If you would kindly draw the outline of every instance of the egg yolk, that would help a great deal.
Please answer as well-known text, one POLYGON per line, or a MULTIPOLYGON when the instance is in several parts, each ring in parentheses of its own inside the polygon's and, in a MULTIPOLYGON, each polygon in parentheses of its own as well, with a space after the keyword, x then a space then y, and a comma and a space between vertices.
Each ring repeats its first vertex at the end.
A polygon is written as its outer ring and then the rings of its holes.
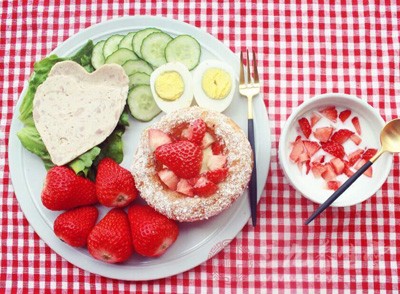
POLYGON ((168 71, 161 74, 156 78, 155 83, 155 90, 159 97, 162 99, 170 101, 174 101, 180 98, 184 91, 184 84, 183 80, 181 76, 178 72, 174 71, 168 71))
POLYGON ((230 75, 225 71, 221 69, 217 68, 210 68, 205 71, 202 80, 202 87, 207 96, 213 99, 219 100, 225 98, 229 93, 232 87, 232 83, 230 75))

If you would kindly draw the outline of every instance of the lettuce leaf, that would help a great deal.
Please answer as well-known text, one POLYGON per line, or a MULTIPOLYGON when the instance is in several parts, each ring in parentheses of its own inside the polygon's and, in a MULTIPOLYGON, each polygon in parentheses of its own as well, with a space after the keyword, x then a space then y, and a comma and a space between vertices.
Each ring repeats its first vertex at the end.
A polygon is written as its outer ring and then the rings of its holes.
MULTIPOLYGON (((17 135, 24 147, 41 158, 45 165, 46 169, 50 169, 54 165, 51 160, 48 152, 35 126, 32 115, 33 107, 33 100, 38 86, 44 82, 53 66, 58 62, 66 60, 71 60, 77 62, 89 72, 95 71, 91 64, 91 57, 94 44, 90 39, 86 45, 79 50, 76 54, 68 58, 61 58, 53 54, 34 64, 34 72, 29 81, 28 89, 23 99, 20 109, 20 114, 19 118, 24 124, 24 128, 19 131, 17 135)), ((117 127, 105 141, 89 150, 72 161, 68 165, 77 173, 88 177, 94 179, 97 165, 102 158, 109 157, 120 163, 123 159, 123 145, 122 136, 127 126, 129 126, 129 113, 126 106, 120 118, 117 127)))

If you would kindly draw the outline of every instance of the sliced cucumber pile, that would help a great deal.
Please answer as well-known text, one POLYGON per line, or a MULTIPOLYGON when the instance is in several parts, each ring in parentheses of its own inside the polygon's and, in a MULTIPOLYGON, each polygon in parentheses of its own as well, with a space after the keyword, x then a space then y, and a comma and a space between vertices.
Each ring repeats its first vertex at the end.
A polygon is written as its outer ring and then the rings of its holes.
POLYGON ((120 64, 129 78, 129 83, 130 91, 128 97, 128 104, 132 116, 141 121, 149 121, 161 112, 156 104, 150 90, 150 76, 154 69, 168 62, 180 62, 187 66, 189 70, 193 69, 199 64, 201 52, 201 48, 198 42, 190 36, 186 35, 181 35, 174 38, 168 34, 156 28, 148 28, 135 32, 130 32, 125 35, 115 34, 104 40, 97 42, 93 49, 92 54, 91 63, 96 70, 104 64, 120 64))

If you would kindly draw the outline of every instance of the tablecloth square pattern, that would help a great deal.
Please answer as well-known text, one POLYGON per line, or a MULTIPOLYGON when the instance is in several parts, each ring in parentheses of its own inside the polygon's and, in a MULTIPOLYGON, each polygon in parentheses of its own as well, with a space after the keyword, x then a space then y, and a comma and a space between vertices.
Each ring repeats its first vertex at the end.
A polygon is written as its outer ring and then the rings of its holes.
POLYGON ((65 1, 56 5, 49 1, 32 0, 23 2, 2 1, 0 7, 1 22, 0 49, 0 82, 2 93, 0 104, 0 220, 1 224, 0 287, 6 291, 57 289, 61 291, 100 290, 158 292, 192 292, 209 289, 261 293, 287 290, 298 293, 321 291, 353 293, 357 291, 391 293, 399 291, 400 206, 399 161, 395 155, 393 170, 384 186, 375 196, 361 204, 346 208, 332 208, 308 227, 302 223, 317 206, 304 198, 290 186, 280 169, 277 157, 278 138, 285 121, 294 108, 314 95, 329 92, 340 92, 356 95, 378 109, 384 119, 388 120, 399 116, 400 90, 400 15, 400 4, 396 1, 332 1, 322 4, 312 1, 290 1, 280 4, 270 2, 244 1, 203 2, 197 1, 107 1, 99 2, 65 1), (11 183, 7 158, 8 135, 14 107, 32 70, 33 63, 49 54, 53 49, 69 37, 90 25, 124 15, 159 15, 181 20, 206 30, 237 52, 247 47, 256 49, 260 63, 264 100, 271 121, 272 153, 269 177, 258 209, 259 224, 255 229, 249 223, 227 247, 213 258, 191 270, 172 277, 154 281, 131 283, 109 279, 94 275, 75 267, 53 252, 34 232, 24 217, 16 200, 11 183))

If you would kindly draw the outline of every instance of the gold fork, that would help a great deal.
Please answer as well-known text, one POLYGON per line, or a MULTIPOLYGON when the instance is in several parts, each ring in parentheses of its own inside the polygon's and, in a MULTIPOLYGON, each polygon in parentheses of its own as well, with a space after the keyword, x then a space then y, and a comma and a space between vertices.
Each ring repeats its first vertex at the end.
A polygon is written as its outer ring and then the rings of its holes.
POLYGON ((251 75, 251 68, 250 63, 249 52, 250 51, 246 50, 247 66, 247 79, 245 79, 245 67, 243 61, 243 52, 240 53, 240 77, 239 92, 242 96, 246 96, 248 100, 248 136, 253 152, 253 157, 254 161, 252 173, 249 185, 250 205, 252 222, 253 226, 256 226, 257 218, 257 174, 256 165, 255 142, 254 134, 253 111, 253 105, 252 101, 254 96, 260 93, 260 87, 256 56, 254 50, 252 51, 253 70, 253 78, 251 75))

